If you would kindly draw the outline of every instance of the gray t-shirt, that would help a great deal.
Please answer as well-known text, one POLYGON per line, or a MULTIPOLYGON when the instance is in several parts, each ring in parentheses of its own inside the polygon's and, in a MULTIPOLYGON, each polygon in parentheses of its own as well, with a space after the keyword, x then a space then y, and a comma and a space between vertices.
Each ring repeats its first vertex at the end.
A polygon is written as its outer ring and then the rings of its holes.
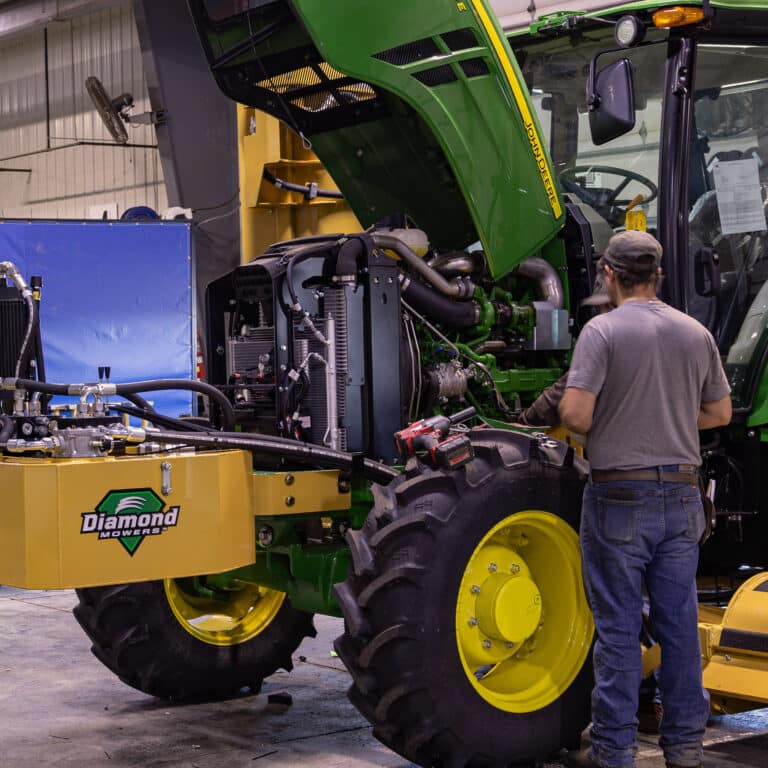
POLYGON ((588 458, 594 469, 634 469, 671 464, 700 464, 697 420, 701 403, 720 400, 730 392, 715 341, 709 331, 697 321, 660 301, 628 301, 611 312, 595 317, 582 330, 574 350, 567 386, 588 390, 597 396, 592 425, 587 437, 588 458))

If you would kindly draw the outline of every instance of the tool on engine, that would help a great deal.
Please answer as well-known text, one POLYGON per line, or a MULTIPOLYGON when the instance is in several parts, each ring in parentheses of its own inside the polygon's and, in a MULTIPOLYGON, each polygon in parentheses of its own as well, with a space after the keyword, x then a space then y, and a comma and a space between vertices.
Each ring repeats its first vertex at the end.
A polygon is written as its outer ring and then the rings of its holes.
POLYGON ((466 421, 476 415, 476 408, 470 407, 449 416, 437 415, 416 421, 404 429, 395 433, 395 443, 404 461, 410 456, 417 454, 425 454, 436 468, 447 469, 455 469, 469 462, 474 456, 472 445, 467 434, 450 434, 451 427, 466 421))

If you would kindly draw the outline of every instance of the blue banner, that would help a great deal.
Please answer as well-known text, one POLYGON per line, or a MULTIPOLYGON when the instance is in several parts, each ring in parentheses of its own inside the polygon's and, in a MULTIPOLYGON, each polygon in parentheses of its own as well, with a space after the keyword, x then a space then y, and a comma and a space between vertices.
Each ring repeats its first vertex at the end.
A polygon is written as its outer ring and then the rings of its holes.
MULTIPOLYGON (((111 382, 122 382, 161 378, 194 378, 196 358, 194 313, 193 264, 190 223, 172 222, 30 221, 0 220, 0 261, 13 261, 28 281, 32 275, 42 275, 41 330, 47 381, 59 383, 96 382, 99 366, 111 366, 111 382)), ((155 392, 144 395, 163 413, 174 416, 192 411, 193 395, 188 392, 155 392)))

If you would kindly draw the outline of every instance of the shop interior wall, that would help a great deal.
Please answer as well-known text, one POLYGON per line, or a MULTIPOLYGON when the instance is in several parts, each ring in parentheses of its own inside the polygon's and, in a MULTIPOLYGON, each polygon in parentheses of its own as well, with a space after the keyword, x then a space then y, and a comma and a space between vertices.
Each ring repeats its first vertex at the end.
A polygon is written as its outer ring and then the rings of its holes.
POLYGON ((114 143, 93 107, 83 83, 90 74, 100 78, 111 97, 127 91, 134 95, 137 115, 150 109, 135 21, 130 2, 112 8, 57 22, 0 41, 0 218, 98 218, 118 216, 129 207, 145 204, 160 212, 168 206, 154 126, 128 126, 129 144, 123 147, 114 143))

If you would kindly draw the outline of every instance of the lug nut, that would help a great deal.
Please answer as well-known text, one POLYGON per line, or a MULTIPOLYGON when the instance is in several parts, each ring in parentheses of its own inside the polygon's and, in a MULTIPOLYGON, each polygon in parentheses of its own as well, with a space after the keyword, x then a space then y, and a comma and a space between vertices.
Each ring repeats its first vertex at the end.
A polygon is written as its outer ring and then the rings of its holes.
POLYGON ((471 588, 471 593, 475 594, 479 594, 480 592, 481 591, 479 586, 477 585, 472 585, 471 588))
POLYGON ((471 617, 468 621, 468 626, 473 627, 478 625, 478 621, 475 617, 471 617))
POLYGON ((488 567, 489 572, 493 573, 497 571, 498 567, 496 563, 491 562, 488 567))
POLYGON ((490 649, 492 645, 490 641, 486 640, 483 640, 482 643, 482 647, 487 650, 488 649, 490 649))
POLYGON ((291 474, 287 474, 284 479, 285 484, 289 486, 293 484, 295 479, 293 475, 291 474))

